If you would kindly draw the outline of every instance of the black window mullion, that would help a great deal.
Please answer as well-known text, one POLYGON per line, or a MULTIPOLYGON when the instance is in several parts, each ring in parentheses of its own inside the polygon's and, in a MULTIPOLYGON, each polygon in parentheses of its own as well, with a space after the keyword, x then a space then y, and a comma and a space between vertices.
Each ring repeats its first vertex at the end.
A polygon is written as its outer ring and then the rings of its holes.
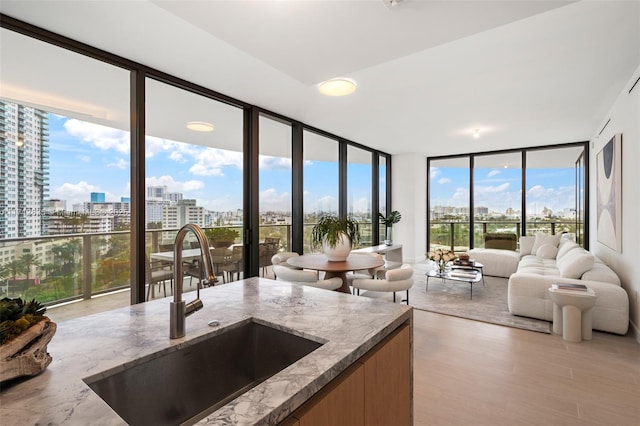
POLYGON ((339 200, 338 213, 339 217, 344 218, 348 216, 348 198, 347 189, 348 185, 347 178, 347 160, 348 162, 347 153, 347 143, 339 139, 338 147, 339 145, 339 200))
POLYGON ((294 122, 291 127, 292 135, 292 226, 292 245, 291 250, 298 253, 303 253, 304 241, 304 219, 303 190, 304 192, 303 167, 304 162, 303 153, 303 127, 300 123, 294 122))
POLYGON ((131 304, 137 304, 145 301, 145 226, 145 201, 146 197, 145 190, 145 125, 146 121, 145 98, 145 72, 133 70, 130 75, 130 165, 131 201, 130 210, 131 214, 130 257, 131 304))

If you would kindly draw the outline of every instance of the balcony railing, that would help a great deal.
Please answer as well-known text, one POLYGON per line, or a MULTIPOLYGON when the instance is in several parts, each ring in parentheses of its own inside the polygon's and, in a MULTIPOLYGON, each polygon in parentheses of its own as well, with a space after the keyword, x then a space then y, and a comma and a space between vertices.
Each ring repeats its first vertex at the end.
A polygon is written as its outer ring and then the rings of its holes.
MULTIPOLYGON (((430 226, 430 249, 444 248, 459 252, 469 251, 469 221, 461 220, 432 220, 430 226)), ((518 236, 521 235, 521 221, 499 221, 475 220, 473 236, 475 249, 484 247, 484 236, 488 233, 512 233, 518 236)), ((527 235, 542 233, 553 235, 566 232, 576 233, 576 228, 582 228, 584 225, 572 220, 551 219, 553 220, 532 220, 526 222, 527 235)))
MULTIPOLYGON (((24 238, 17 238, 0 240, 0 297, 21 297, 26 300, 34 298, 47 305, 52 305, 78 299, 89 299, 93 296, 130 287, 130 230, 106 232, 83 232, 24 238)), ((146 233, 145 250, 149 253, 171 250, 178 229, 147 229, 146 233)), ((280 237, 279 251, 291 251, 291 225, 268 224, 260 226, 260 239, 267 237, 280 237)), ((371 245, 372 223, 360 223, 361 245, 371 245)), ((310 240, 313 223, 304 224, 304 253, 311 253, 310 240)), ((82 230, 82 224, 71 224, 72 229, 82 230)), ((242 226, 230 226, 238 231, 242 236, 242 226)), ((234 243, 242 242, 239 237, 234 243)))

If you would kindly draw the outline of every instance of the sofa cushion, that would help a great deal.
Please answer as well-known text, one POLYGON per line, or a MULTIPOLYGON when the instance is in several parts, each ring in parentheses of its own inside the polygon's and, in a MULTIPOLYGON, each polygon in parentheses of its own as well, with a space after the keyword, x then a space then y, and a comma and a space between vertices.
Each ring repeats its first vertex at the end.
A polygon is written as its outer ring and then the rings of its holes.
POLYGON ((520 255, 523 256, 532 254, 532 251, 533 245, 535 241, 535 237, 527 237, 521 236, 519 242, 520 240, 520 244, 519 251, 520 255))
POLYGON ((536 256, 545 259, 555 259, 558 252, 558 248, 557 247, 550 244, 544 244, 540 246, 536 252, 536 256))
POLYGON ((576 243, 572 242, 566 242, 562 244, 559 247, 556 257, 558 260, 565 256, 568 252, 576 248, 577 248, 581 247, 576 243))
POLYGON ((556 261, 556 265, 562 277, 580 279, 584 273, 592 268, 594 264, 594 256, 590 253, 582 249, 575 249, 570 251, 560 259, 556 261))
POLYGON ((582 275, 581 279, 591 281, 595 281, 612 284, 617 286, 621 285, 620 279, 616 273, 601 261, 597 258, 594 257, 594 262, 593 267, 582 275))
POLYGON ((555 246, 553 247, 558 247, 560 242, 561 234, 552 235, 540 234, 535 234, 535 240, 533 246, 531 250, 531 254, 536 254, 538 249, 544 244, 549 244, 555 246))

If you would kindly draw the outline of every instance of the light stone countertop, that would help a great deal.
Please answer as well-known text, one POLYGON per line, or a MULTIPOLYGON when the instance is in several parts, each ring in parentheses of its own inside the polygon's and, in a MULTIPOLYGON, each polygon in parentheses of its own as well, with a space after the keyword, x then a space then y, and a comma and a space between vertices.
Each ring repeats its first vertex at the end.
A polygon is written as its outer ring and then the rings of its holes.
MULTIPOLYGON (((230 425, 277 424, 405 321, 412 322, 412 307, 262 278, 251 278, 245 280, 205 289, 200 294, 205 308, 186 318, 186 337, 169 340, 169 304, 173 299, 167 298, 59 323, 56 335, 47 347, 54 361, 39 375, 14 384, 0 393, 0 416, 3 425, 49 424, 54 425, 115 425, 126 424, 107 404, 84 383, 83 379, 125 364, 134 365, 136 360, 159 351, 177 349, 202 336, 218 334, 231 325, 253 318, 277 328, 293 330, 296 334, 326 343, 305 357, 245 393, 197 423, 201 425, 230 425), (220 326, 213 328, 206 324, 213 319, 221 320, 220 326)), ((193 292, 183 298, 188 302, 195 296, 193 292)))

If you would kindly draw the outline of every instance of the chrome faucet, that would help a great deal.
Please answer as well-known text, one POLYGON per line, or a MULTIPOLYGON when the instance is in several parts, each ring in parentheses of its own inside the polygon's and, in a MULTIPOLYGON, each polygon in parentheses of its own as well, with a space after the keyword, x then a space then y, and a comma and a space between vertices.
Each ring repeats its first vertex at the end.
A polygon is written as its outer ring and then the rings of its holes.
POLYGON ((201 268, 204 267, 206 277, 204 284, 210 283, 213 284, 216 278, 213 273, 213 265, 210 251, 206 236, 201 228, 194 224, 185 224, 178 232, 176 236, 174 248, 174 280, 175 286, 174 301, 170 303, 170 339, 183 337, 185 334, 185 318, 203 307, 203 304, 199 297, 200 284, 197 288, 197 298, 187 304, 182 299, 183 287, 182 264, 182 246, 185 238, 190 230, 195 234, 200 246, 202 262, 201 268))

